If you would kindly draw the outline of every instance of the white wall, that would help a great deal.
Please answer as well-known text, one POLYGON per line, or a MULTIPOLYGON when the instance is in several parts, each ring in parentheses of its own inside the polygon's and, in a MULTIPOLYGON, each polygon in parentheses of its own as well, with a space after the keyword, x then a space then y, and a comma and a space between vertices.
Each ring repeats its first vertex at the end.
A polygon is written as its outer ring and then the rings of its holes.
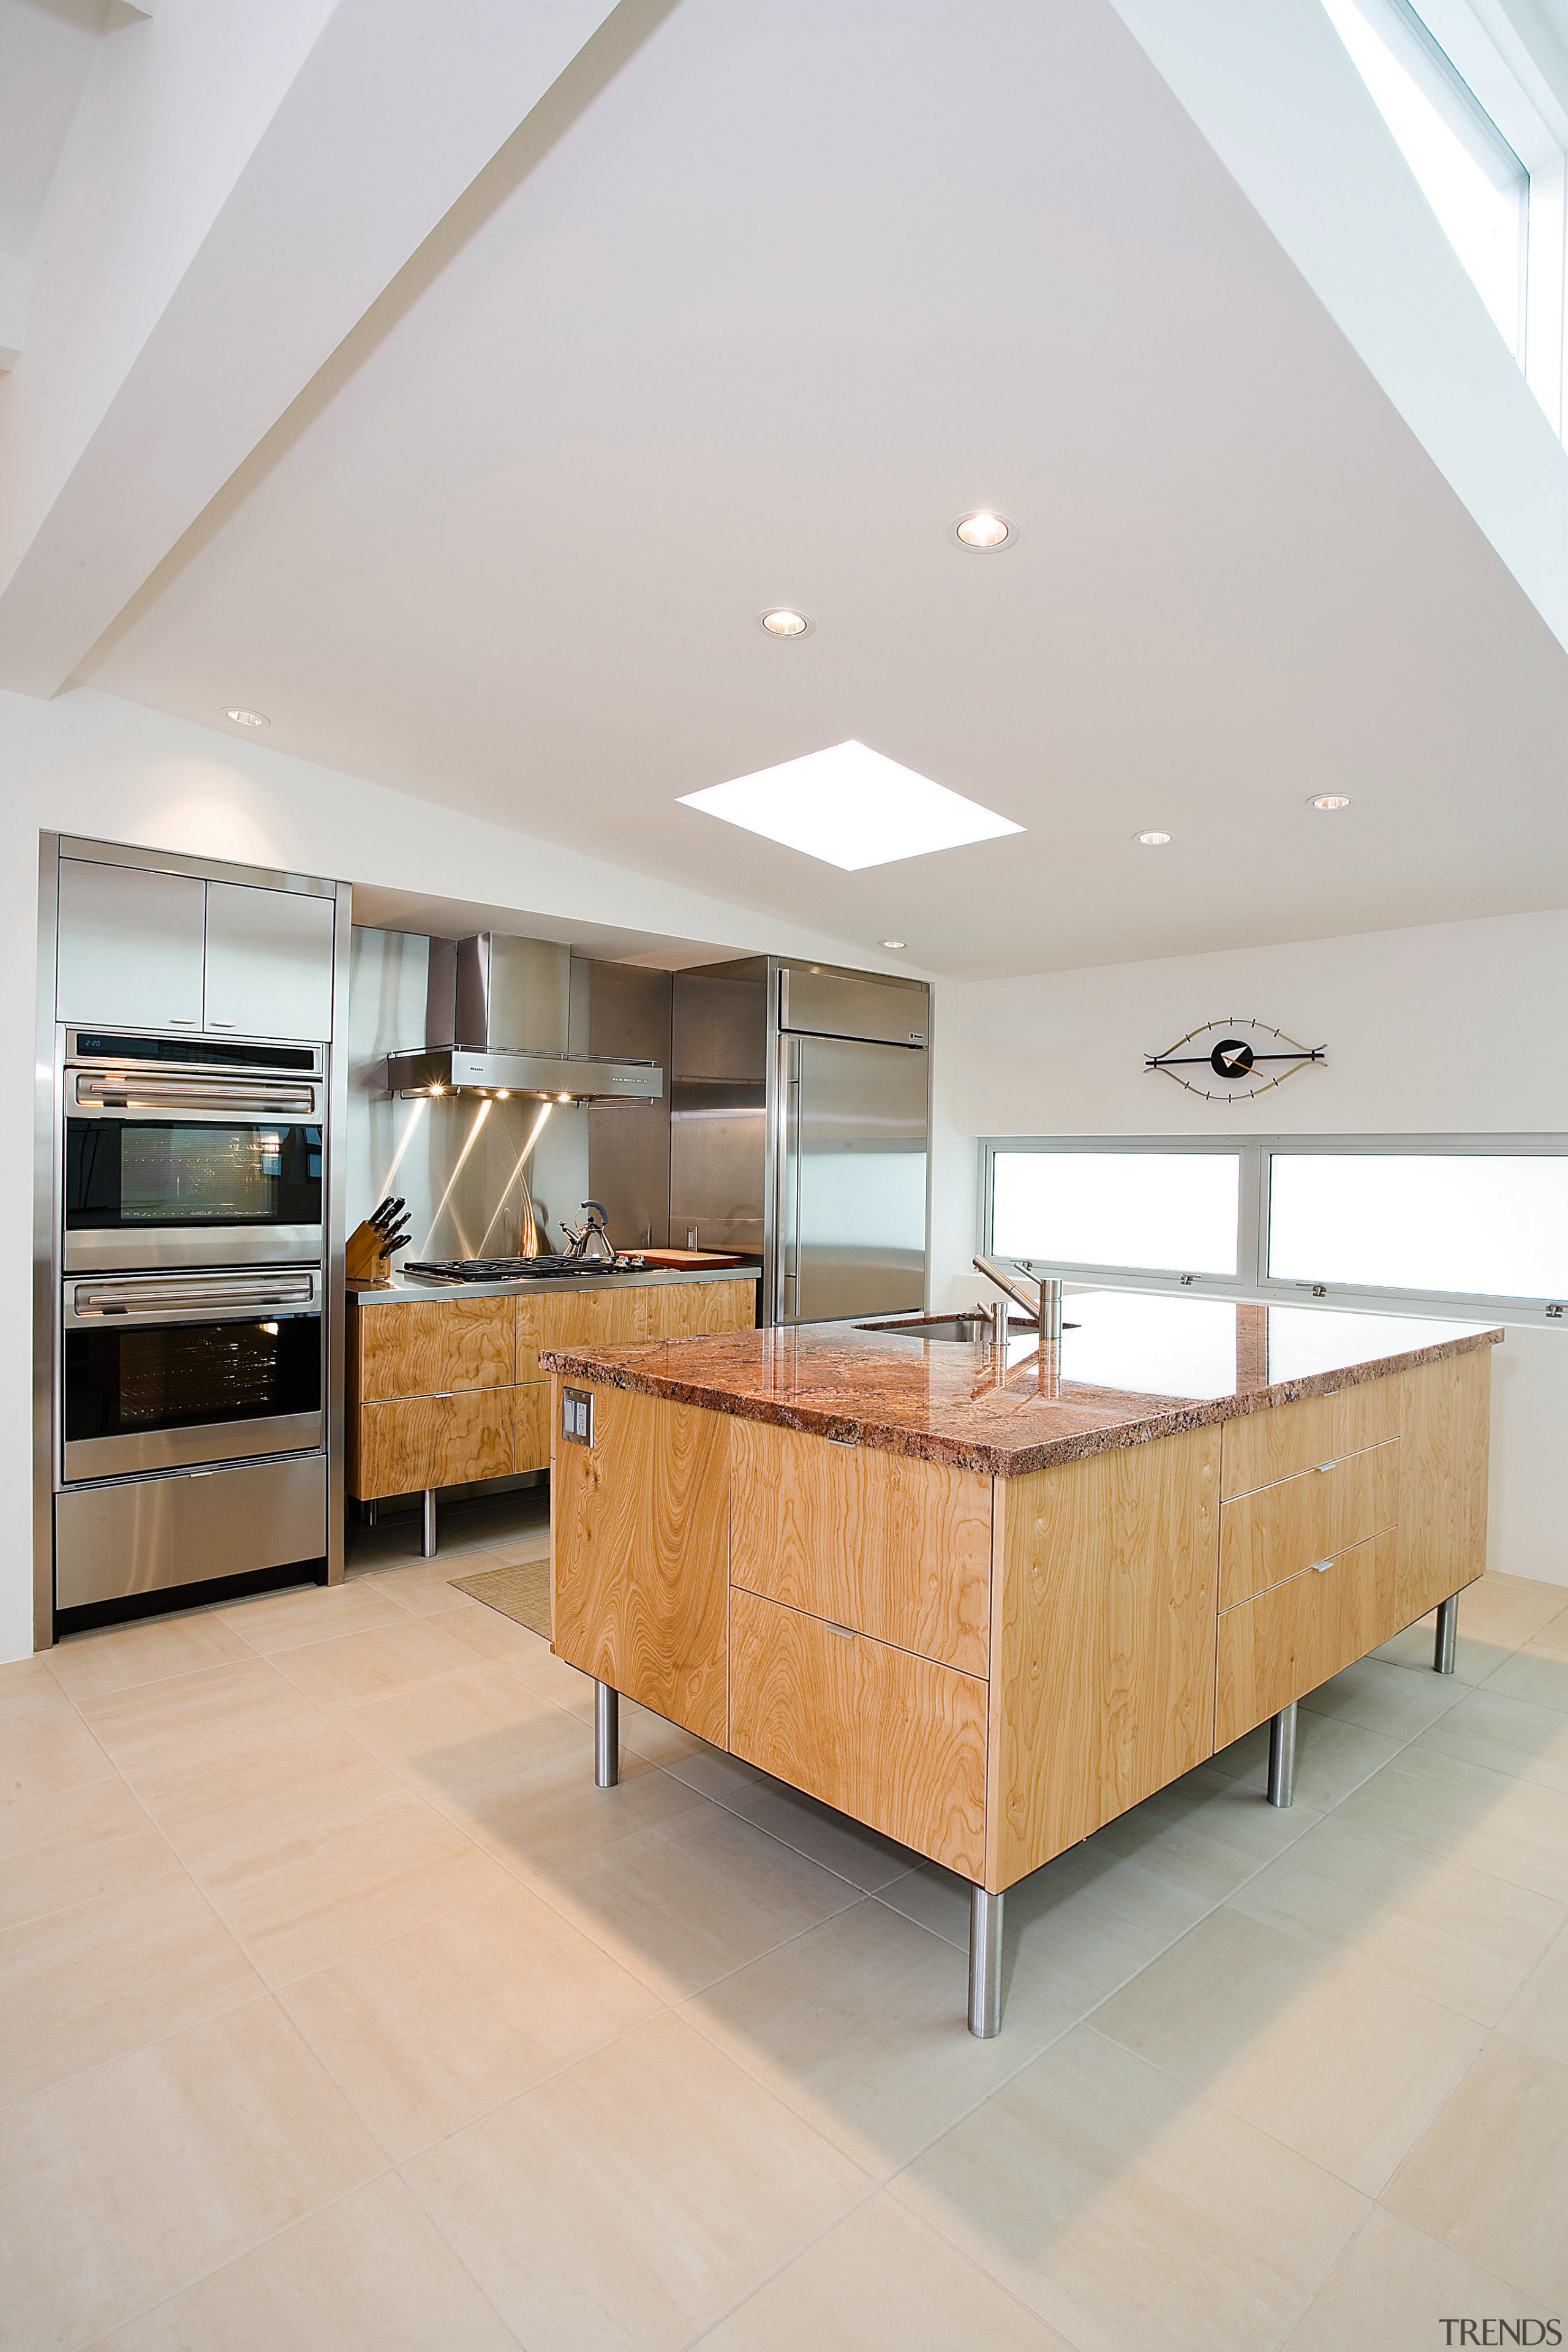
MULTIPOLYGON (((941 988, 935 1021, 932 1303, 970 1303, 979 1279, 968 1267, 976 1242, 978 1137, 986 1134, 1563 1132, 1568 1122, 1568 912, 1552 912, 941 988), (1329 1051, 1326 1065, 1304 1070, 1255 1105, 1206 1105, 1142 1062, 1206 1020, 1251 1015, 1329 1051)), ((1559 1465, 1568 1421, 1568 1332, 1512 1328, 1494 1356, 1490 1565, 1508 1572, 1568 1585, 1559 1465)))
MULTIPOLYGON (((26 1330, 30 1313, 32 1199, 31 1134, 39 831, 54 830, 563 916, 574 921, 661 932, 747 953, 769 950, 860 962, 866 958, 840 942, 316 766, 92 692, 79 691, 47 702, 0 693, 0 998, 8 1014, 0 1031, 0 1078, 14 1110, 11 1141, 0 1160, 0 1276, 16 1329, 26 1330)), ((0 1660, 31 1650, 31 1368, 26 1343, 0 1351, 0 1660)))

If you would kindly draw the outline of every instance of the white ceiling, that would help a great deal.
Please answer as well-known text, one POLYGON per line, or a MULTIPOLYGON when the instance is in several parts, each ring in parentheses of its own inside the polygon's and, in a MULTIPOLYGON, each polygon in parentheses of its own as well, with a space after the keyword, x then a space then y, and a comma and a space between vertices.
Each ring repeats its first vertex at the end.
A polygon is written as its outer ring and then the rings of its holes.
POLYGON ((269 743, 866 946, 893 934, 928 971, 994 974, 1489 914, 1568 900, 1568 657, 1104 0, 969 0, 966 5, 681 0, 438 270, 410 268, 368 335, 306 395, 79 669, 98 687, 210 723, 233 700, 270 713, 269 743), (1028 828, 1022 835, 848 875, 677 805, 677 796, 854 736, 1028 828), (1018 518, 1018 545, 988 557, 952 545, 952 519, 984 502, 1018 518), (811 637, 774 642, 753 615, 785 602, 815 617, 811 637), (1317 817, 1305 799, 1330 787, 1355 796, 1344 816, 1317 817), (1131 839, 1155 825, 1175 837, 1158 852, 1131 839))
POLYGON ((0 250, 18 257, 27 253, 110 5, 110 0, 0 0, 0 250))

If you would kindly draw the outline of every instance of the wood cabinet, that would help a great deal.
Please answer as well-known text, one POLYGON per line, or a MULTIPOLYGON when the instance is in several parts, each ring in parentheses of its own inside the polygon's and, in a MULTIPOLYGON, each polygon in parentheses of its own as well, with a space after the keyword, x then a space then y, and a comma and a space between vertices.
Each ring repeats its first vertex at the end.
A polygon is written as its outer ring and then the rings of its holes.
POLYGON ((1007 1479, 594 1383, 594 1445, 554 1439, 555 1648, 569 1662, 713 1743, 998 1893, 1338 1673, 1483 1572, 1490 1350, 1474 1349, 1370 1381, 1007 1479))
POLYGON ((362 1502, 550 1467, 551 1387, 537 1365, 542 1349, 752 1328, 754 1319, 755 1281, 746 1280, 568 1289, 479 1297, 458 1296, 392 1299, 349 1297, 347 1380, 347 1491, 362 1502))

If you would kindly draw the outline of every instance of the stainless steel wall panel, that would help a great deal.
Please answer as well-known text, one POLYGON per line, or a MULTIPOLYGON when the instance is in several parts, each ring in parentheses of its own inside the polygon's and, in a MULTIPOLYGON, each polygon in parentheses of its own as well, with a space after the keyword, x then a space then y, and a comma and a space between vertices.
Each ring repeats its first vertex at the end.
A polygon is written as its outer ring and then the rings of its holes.
POLYGON ((766 1088, 761 1086, 741 1087, 710 1081, 672 1081, 669 1230, 672 1245, 686 1246, 694 1229, 700 1248, 742 1250, 761 1255, 764 1233, 766 1088))
MULTIPOLYGON (((668 1091, 647 1103, 594 1103, 588 1107, 588 1171, 586 1193, 605 1207, 608 1230, 617 1248, 666 1245, 670 1242, 671 1105, 668 1091)), ((573 961, 574 1049, 616 1059, 654 1061, 663 1069, 669 1068, 673 983, 669 972, 576 958, 573 961)))
POLYGON ((55 1498, 55 1606, 65 1610, 319 1559, 326 1553, 328 1468, 324 1454, 301 1459, 180 1473, 121 1484, 76 1488, 55 1498))
POLYGON ((760 959, 740 964, 678 973, 674 976, 670 1067, 672 1078, 719 1080, 756 1087, 765 1086, 767 1037, 766 965, 760 959))
POLYGON ((334 900, 230 883, 206 882, 205 1026, 209 1031, 261 1038, 322 1040, 331 1034, 334 900))

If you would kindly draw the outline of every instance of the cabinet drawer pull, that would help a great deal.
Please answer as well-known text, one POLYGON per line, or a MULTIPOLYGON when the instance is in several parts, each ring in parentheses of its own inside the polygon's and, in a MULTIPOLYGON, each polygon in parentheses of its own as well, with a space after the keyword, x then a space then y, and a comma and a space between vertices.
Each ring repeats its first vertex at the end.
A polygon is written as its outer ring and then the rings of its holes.
POLYGON ((1321 1473, 1332 1470, 1336 1465, 1332 1460, 1321 1461, 1315 1465, 1317 1472, 1321 1473))
POLYGON ((839 1638, 851 1640, 855 1638, 854 1630, 831 1621, 822 1621, 827 1625, 827 1630, 839 1638))
POLYGON ((1321 1574, 1332 1567, 1334 1559, 1331 1557, 1312 1562, 1311 1567, 1314 1572, 1321 1574))
POLYGON ((842 1448, 852 1449, 858 1447, 860 1442, 858 1436, 839 1437, 828 1434, 826 1439, 827 1443, 842 1448))

